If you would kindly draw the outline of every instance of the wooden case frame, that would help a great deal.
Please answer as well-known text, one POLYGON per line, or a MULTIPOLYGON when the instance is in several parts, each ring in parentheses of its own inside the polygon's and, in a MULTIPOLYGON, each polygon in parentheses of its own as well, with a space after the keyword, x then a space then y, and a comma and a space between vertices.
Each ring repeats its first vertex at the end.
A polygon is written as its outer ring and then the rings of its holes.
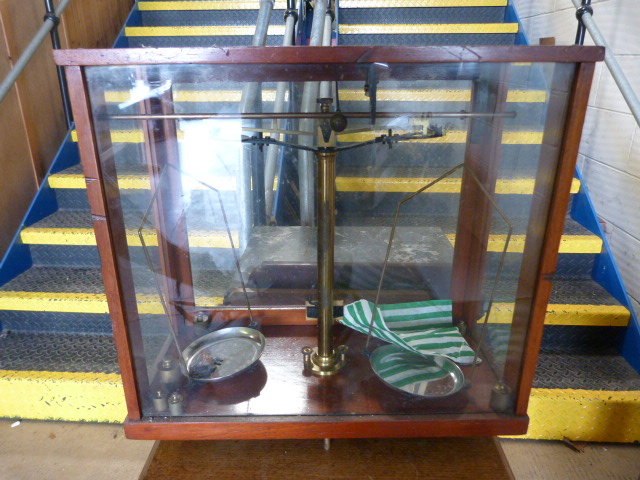
MULTIPOLYGON (((603 59, 604 51, 601 47, 508 47, 269 47, 190 49, 65 50, 55 52, 56 62, 66 67, 96 237, 102 260, 102 266, 128 410, 125 428, 129 438, 173 440, 194 439, 328 438, 509 435, 525 433, 528 425, 527 407, 541 343, 545 316, 558 254, 595 63, 603 59), (512 337, 525 342, 525 351, 510 350, 504 375, 516 392, 514 414, 389 415, 209 417, 144 417, 139 399, 145 394, 145 368, 136 368, 135 351, 141 344, 136 315, 137 309, 130 269, 126 268, 128 253, 118 187, 105 179, 115 178, 115 171, 99 159, 98 138, 108 140, 109 134, 94 123, 85 72, 87 66, 182 64, 241 64, 243 80, 252 81, 260 64, 260 77, 277 72, 277 66, 284 64, 305 64, 319 79, 334 80, 336 66, 348 73, 373 62, 408 65, 458 63, 482 64, 487 63, 542 62, 572 63, 575 69, 570 92, 562 92, 568 100, 565 117, 550 111, 543 143, 538 178, 553 183, 552 196, 534 195, 535 211, 544 212, 545 231, 528 231, 537 241, 529 242, 534 252, 525 252, 522 280, 518 290, 534 298, 515 305, 512 337), (564 133, 560 136, 553 134, 558 128, 564 133)), ((495 154, 496 144, 486 142, 478 147, 468 144, 465 162, 473 162, 479 148, 482 155, 495 154)), ((482 252, 465 251, 463 238, 453 254, 482 263, 482 252)), ((482 182, 490 186, 496 179, 490 168, 480 174, 482 182)), ((474 305, 460 306, 464 318, 473 319, 474 305)), ((291 309, 281 312, 288 319, 302 314, 303 310, 291 309)), ((494 92, 498 102, 505 92, 494 92)), ((461 275, 474 274, 465 270, 461 275)), ((549 101, 551 111, 555 102, 549 101)))

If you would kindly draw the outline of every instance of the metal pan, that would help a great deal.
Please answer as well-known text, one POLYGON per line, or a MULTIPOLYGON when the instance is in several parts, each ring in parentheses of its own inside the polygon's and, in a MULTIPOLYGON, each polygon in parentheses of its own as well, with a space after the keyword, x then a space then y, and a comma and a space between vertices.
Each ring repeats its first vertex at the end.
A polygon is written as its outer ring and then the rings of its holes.
POLYGON ((460 368, 453 361, 446 357, 437 355, 420 355, 394 345, 385 345, 376 349, 370 356, 371 366, 378 377, 385 383, 396 390, 425 398, 435 398, 449 396, 459 391, 464 385, 464 376, 460 368))
POLYGON ((182 354, 186 365, 189 378, 193 380, 205 382, 217 382, 240 374, 248 370, 257 363, 265 347, 265 338, 263 334, 255 329, 244 327, 233 327, 215 331, 199 338, 186 347, 182 354))

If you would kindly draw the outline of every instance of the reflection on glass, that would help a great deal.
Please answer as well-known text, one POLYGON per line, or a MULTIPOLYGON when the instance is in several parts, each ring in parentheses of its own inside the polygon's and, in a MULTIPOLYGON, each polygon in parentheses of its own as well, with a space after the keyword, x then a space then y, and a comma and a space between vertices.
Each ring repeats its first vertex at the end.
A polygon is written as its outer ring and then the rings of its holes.
MULTIPOLYGON (((322 99, 311 113, 301 108, 305 82, 318 81, 305 65, 288 65, 248 88, 240 65, 167 65, 123 67, 90 67, 86 68, 95 124, 108 135, 99 136, 100 159, 107 182, 118 187, 118 196, 108 200, 111 218, 122 217, 129 247, 122 259, 133 279, 137 304, 128 306, 131 332, 137 328, 143 344, 134 354, 149 380, 142 380, 143 410, 146 416, 327 415, 367 415, 461 413, 471 414, 513 410, 511 402, 498 409, 490 391, 512 388, 506 375, 525 348, 524 339, 510 334, 516 311, 526 311, 534 293, 526 285, 525 261, 534 265, 539 255, 547 210, 538 200, 550 194, 552 182, 538 172, 557 161, 556 154, 542 149, 543 140, 558 134, 547 125, 552 77, 558 93, 572 84, 572 64, 397 64, 380 71, 372 89, 370 70, 337 66, 328 99, 322 99), (409 345, 422 340, 423 326, 397 325, 369 338, 373 311, 381 310, 391 324, 393 305, 417 303, 423 308, 446 305, 447 326, 456 330, 464 346, 445 376, 439 376, 447 364, 441 352, 410 351, 419 358, 421 383, 412 382, 411 393, 389 379, 387 368, 362 352, 389 351, 393 334, 409 345), (304 356, 327 350, 316 362, 328 361, 339 345, 345 362, 322 379, 304 365, 304 356), (209 347, 208 341, 224 346, 224 353, 209 347), (368 314, 350 313, 355 308, 368 308, 368 314)), ((389 362, 413 362, 416 357, 395 357, 392 351, 389 362)))

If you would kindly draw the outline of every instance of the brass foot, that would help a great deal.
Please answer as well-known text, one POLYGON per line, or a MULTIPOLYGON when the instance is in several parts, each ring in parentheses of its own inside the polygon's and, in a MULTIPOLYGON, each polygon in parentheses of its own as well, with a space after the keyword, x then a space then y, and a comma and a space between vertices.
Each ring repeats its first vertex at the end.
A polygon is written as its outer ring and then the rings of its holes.
POLYGON ((317 348, 305 347, 302 350, 303 355, 304 369, 317 376, 328 376, 333 375, 339 372, 341 368, 345 366, 347 362, 346 357, 347 346, 343 345, 337 347, 334 351, 332 355, 326 356, 322 356, 317 353, 317 348))

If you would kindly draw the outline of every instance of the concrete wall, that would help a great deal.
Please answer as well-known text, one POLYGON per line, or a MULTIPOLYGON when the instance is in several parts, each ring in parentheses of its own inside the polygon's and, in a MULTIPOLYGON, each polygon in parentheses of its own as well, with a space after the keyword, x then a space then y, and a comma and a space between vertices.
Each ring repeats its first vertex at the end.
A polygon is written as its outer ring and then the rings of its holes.
MULTIPOLYGON (((604 63, 597 66, 580 152, 579 163, 592 197, 626 284, 628 291, 638 308, 640 300, 640 128, 630 113, 609 72, 604 63)), ((636 0, 593 0, 594 18, 630 81, 636 93, 640 95, 640 3, 636 0)), ((574 6, 570 0, 514 0, 515 5, 531 44, 538 44, 541 37, 555 37, 557 46, 574 43, 577 24, 574 6)), ((585 37, 585 44, 593 44, 588 32, 585 37)))

